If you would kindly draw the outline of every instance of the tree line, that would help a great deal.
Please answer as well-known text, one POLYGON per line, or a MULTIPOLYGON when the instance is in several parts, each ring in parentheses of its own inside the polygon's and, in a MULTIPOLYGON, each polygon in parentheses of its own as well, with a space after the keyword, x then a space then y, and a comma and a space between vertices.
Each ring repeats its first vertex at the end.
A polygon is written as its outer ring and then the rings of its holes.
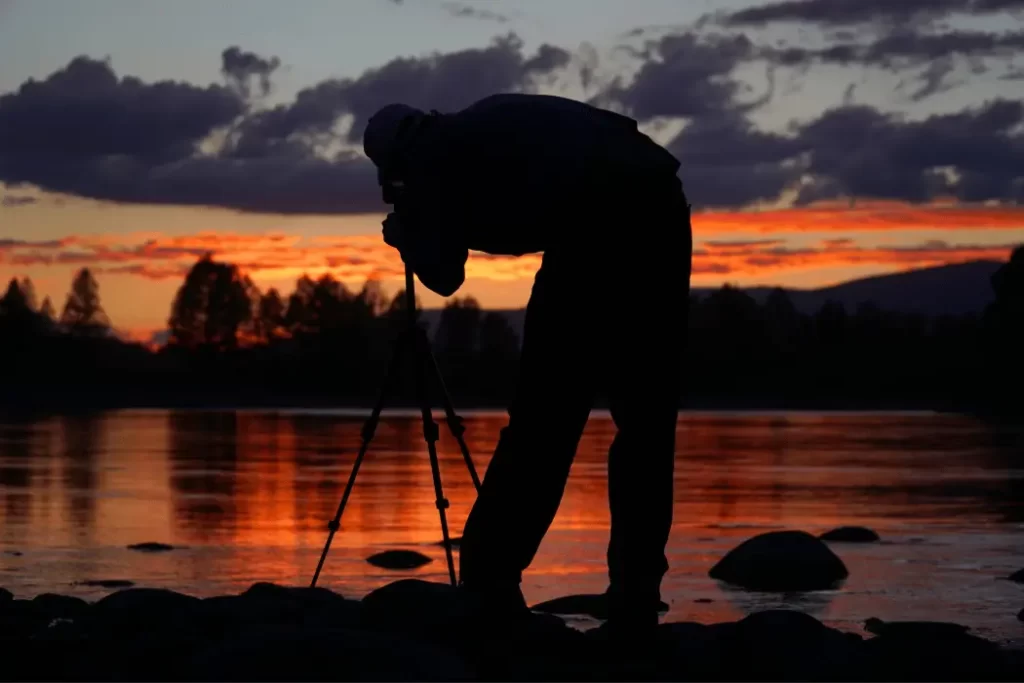
MULTIPOLYGON (((405 292, 389 297, 372 278, 356 291, 329 275, 299 278, 290 295, 271 289, 263 293, 237 266, 206 255, 193 264, 172 301, 166 342, 157 348, 117 338, 101 303, 98 282, 87 268, 76 274, 59 316, 48 298, 39 303, 29 279, 12 279, 0 301, 0 356, 5 362, 0 398, 6 406, 53 405, 66 409, 129 405, 366 405, 379 388, 400 328, 405 322, 405 292)), ((797 311, 785 290, 776 288, 763 303, 728 284, 704 297, 689 297, 690 327, 683 378, 687 400, 695 405, 785 407, 923 407, 1008 411, 1022 409, 1020 348, 1024 348, 1024 247, 1017 249, 992 279, 993 302, 978 315, 931 317, 892 311, 868 302, 852 310, 830 301, 811 315, 797 311)), ((431 343, 449 389, 460 404, 502 405, 514 391, 520 340, 504 314, 483 311, 473 297, 455 297, 441 310, 431 343)), ((400 385, 397 401, 411 400, 407 383, 400 385)))

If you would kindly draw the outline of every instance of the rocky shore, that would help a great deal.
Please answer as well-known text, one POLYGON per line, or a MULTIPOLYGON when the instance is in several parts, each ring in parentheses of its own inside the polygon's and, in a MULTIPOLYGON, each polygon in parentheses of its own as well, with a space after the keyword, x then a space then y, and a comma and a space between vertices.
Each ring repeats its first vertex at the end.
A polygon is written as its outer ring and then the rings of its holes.
POLYGON ((292 588, 259 582, 241 594, 202 599, 162 589, 132 588, 116 591, 93 603, 51 593, 20 600, 0 590, 0 676, 4 680, 136 680, 673 680, 1024 680, 1024 653, 1006 650, 951 624, 873 622, 869 638, 828 628, 812 617, 793 611, 762 611, 735 622, 706 625, 684 622, 662 624, 653 638, 622 645, 599 628, 583 633, 556 616, 537 613, 528 621, 503 624, 474 613, 451 586, 408 579, 387 585, 356 601, 323 588, 292 588))

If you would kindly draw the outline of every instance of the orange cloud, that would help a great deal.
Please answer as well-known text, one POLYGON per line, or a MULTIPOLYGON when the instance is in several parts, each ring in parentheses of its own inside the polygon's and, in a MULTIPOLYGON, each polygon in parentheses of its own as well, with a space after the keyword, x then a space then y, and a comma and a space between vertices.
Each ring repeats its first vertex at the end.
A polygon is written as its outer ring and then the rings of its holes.
MULTIPOLYGON (((200 256, 209 252, 221 260, 233 262, 256 280, 281 280, 297 278, 305 272, 315 277, 327 272, 344 281, 357 281, 371 277, 386 279, 400 278, 404 269, 398 254, 375 235, 307 239, 294 235, 272 234, 265 235, 201 233, 178 236, 135 235, 118 243, 111 235, 73 236, 47 242, 0 240, 0 255, 14 266, 64 265, 93 267, 97 273, 126 274, 153 280, 180 279, 200 256)), ((719 275, 768 276, 781 272, 854 265, 903 266, 910 268, 979 259, 1005 260, 1014 244, 966 245, 935 241, 903 246, 863 245, 845 237, 820 240, 816 246, 789 247, 786 239, 705 240, 693 253, 694 275, 719 275)), ((466 266, 467 279, 510 281, 533 277, 540 265, 540 254, 515 258, 473 253, 466 266)))
POLYGON ((1014 230, 1024 229, 1024 209, 1014 207, 994 208, 931 205, 917 206, 896 202, 861 202, 852 207, 838 207, 827 205, 818 205, 807 208, 755 211, 696 213, 691 217, 695 232, 850 232, 876 230, 961 230, 965 229, 1014 230))

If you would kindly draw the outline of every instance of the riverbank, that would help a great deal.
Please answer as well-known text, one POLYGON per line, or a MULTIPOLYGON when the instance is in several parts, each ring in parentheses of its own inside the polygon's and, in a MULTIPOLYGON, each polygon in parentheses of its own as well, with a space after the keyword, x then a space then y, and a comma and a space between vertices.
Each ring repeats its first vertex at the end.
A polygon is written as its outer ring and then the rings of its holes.
MULTIPOLYGON (((50 392, 8 392, 0 395, 0 416, 33 414, 48 415, 79 414, 118 410, 147 409, 224 411, 229 410, 341 410, 370 412, 376 396, 306 394, 298 395, 256 391, 241 393, 232 392, 192 394, 188 393, 158 392, 151 393, 111 391, 98 387, 89 390, 50 392)), ((688 396, 680 405, 680 410, 686 412, 763 412, 767 411, 876 412, 939 412, 973 414, 978 412, 969 406, 928 399, 912 400, 877 398, 810 397, 763 396, 688 396)), ((474 397, 455 397, 454 402, 457 411, 504 411, 508 402, 474 397)), ((386 402, 386 409, 418 409, 418 404, 407 397, 398 396, 386 402)), ((606 401, 598 399, 593 407, 598 410, 608 409, 606 401)), ((440 396, 435 396, 432 402, 437 409, 441 409, 440 396)))
POLYGON ((954 626, 937 624, 889 624, 871 639, 829 628, 808 615, 791 611, 761 611, 739 621, 707 625, 683 622, 661 624, 654 635, 641 642, 618 643, 601 628, 582 633, 555 616, 536 614, 525 622, 501 623, 477 613, 448 585, 405 579, 385 586, 356 601, 322 588, 291 588, 257 583, 242 594, 201 599, 166 590, 131 589, 114 592, 93 603, 67 596, 45 595, 19 600, 0 590, 0 640, 3 680, 776 680, 1019 680, 1024 677, 1024 653, 1004 649, 954 626))

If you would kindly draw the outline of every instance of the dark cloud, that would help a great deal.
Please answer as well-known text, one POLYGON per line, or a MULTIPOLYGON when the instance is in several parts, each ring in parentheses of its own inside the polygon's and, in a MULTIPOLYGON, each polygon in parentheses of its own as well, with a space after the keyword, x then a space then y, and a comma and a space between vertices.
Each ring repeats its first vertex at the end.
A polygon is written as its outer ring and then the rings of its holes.
POLYGON ((658 117, 670 117, 697 118, 715 115, 737 107, 737 97, 743 86, 730 75, 740 63, 751 59, 757 54, 754 44, 744 36, 697 35, 690 32, 666 36, 648 44, 645 49, 637 53, 645 61, 630 84, 615 83, 595 98, 593 102, 604 105, 615 104, 623 107, 638 119, 647 120, 658 117))
POLYGON ((354 118, 347 138, 352 144, 361 141, 367 119, 382 106, 398 101, 422 108, 444 111, 458 110, 485 96, 495 93, 532 89, 536 79, 568 63, 570 54, 559 48, 543 44, 532 58, 523 54, 523 42, 513 33, 496 39, 490 46, 417 58, 407 57, 397 58, 354 79, 342 79, 326 81, 299 93, 294 103, 281 106, 255 116, 245 123, 238 148, 245 152, 274 148, 297 138, 314 138, 331 130, 341 115, 350 115, 354 118))
POLYGON ((844 196, 925 201, 944 194, 952 194, 965 201, 1005 200, 1020 201, 1024 196, 1024 135, 1019 131, 1024 119, 1024 104, 1018 101, 1001 100, 955 114, 933 116, 920 121, 906 121, 865 106, 844 107, 829 111, 803 128, 795 140, 807 156, 805 172, 815 179, 802 191, 801 202, 844 196), (945 172, 952 168, 954 178, 945 172))
POLYGON ((748 8, 725 15, 725 24, 736 26, 758 26, 776 22, 811 23, 830 25, 851 25, 872 23, 903 24, 932 19, 955 13, 972 14, 982 14, 1008 10, 1024 9, 1024 0, 788 0, 748 8))
POLYGON ((0 179, 9 183, 35 182, 35 176, 50 171, 67 176, 71 171, 57 169, 62 164, 76 165, 84 161, 102 158, 115 163, 117 159, 128 158, 149 164, 173 162, 193 155, 199 143, 217 128, 227 125, 243 111, 242 103, 236 94, 221 86, 197 87, 189 84, 167 81, 148 84, 132 77, 117 78, 108 62, 79 57, 43 81, 29 80, 16 91, 0 97, 0 179))
POLYGON ((203 88, 176 82, 145 83, 132 77, 118 77, 107 62, 80 57, 42 82, 29 81, 15 92, 0 97, 0 180, 8 185, 31 184, 47 190, 126 203, 203 205, 270 213, 341 213, 383 210, 373 165, 360 156, 330 150, 339 120, 349 115, 354 121, 347 141, 359 143, 367 118, 382 105, 395 101, 442 110, 456 110, 494 92, 531 89, 534 82, 569 62, 569 52, 545 45, 532 55, 524 55, 521 41, 512 33, 483 48, 417 58, 398 58, 355 79, 329 80, 300 92, 293 103, 251 113, 247 101, 249 83, 256 78, 261 88, 280 63, 231 46, 222 53, 222 68, 229 87, 214 85, 203 88), (227 142, 214 152, 200 146, 218 132, 227 142))
POLYGON ((251 52, 247 52, 236 46, 232 46, 222 52, 222 64, 221 71, 225 78, 243 97, 248 98, 251 94, 251 80, 256 79, 260 87, 261 94, 266 95, 270 92, 271 86, 270 78, 273 72, 279 68, 281 62, 277 57, 265 58, 251 52))
POLYGON ((511 19, 506 15, 489 10, 475 7, 463 3, 455 2, 445 2, 441 5, 451 16, 462 18, 468 18, 492 21, 500 23, 505 23, 511 19))

